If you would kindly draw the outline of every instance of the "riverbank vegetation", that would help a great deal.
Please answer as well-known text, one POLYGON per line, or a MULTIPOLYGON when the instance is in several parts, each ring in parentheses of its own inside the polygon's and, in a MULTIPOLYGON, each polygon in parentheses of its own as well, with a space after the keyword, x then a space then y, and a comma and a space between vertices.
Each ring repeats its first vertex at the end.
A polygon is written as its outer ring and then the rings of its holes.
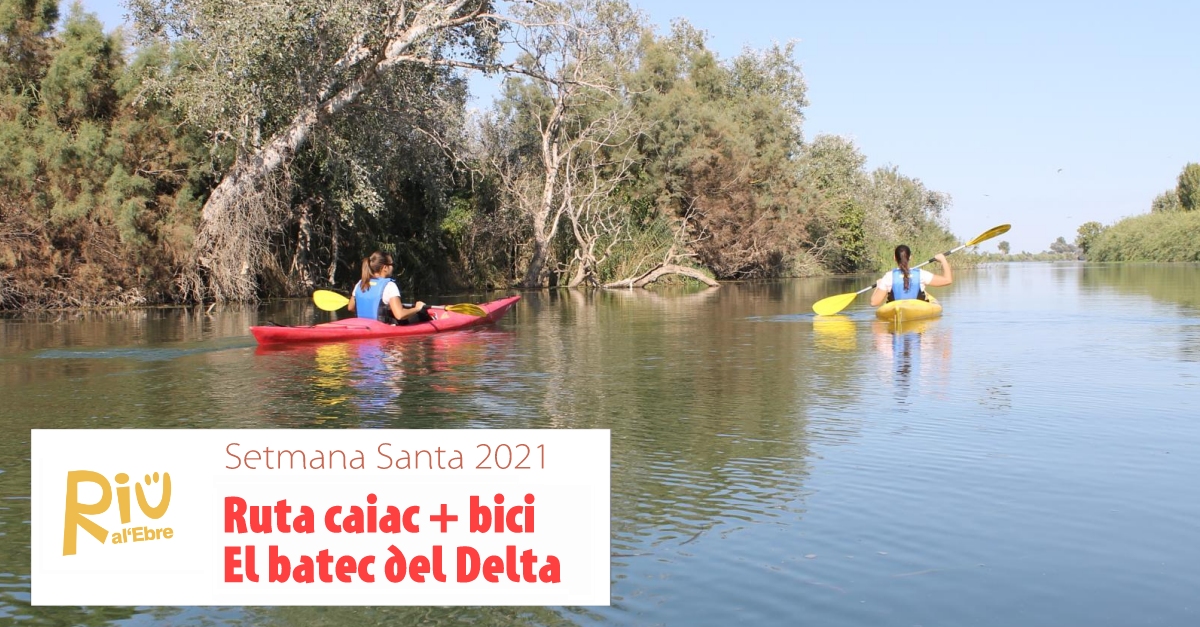
POLYGON ((1023 252, 1006 254, 1002 253, 983 252, 971 253, 964 255, 961 262, 955 261, 956 265, 977 265, 987 263, 1032 262, 1079 261, 1079 256, 1074 253, 1059 253, 1047 251, 1033 253, 1022 251, 1023 252))
POLYGON ((703 281, 871 271, 891 264, 891 247, 901 240, 920 250, 945 250, 954 243, 942 220, 951 200, 891 166, 868 170, 865 156, 845 137, 803 135, 807 88, 790 44, 723 57, 711 50, 705 34, 682 20, 658 33, 641 13, 621 0, 504 3, 487 1, 271 0, 232 4, 215 0, 129 1, 134 32, 106 34, 97 19, 74 6, 63 17, 55 0, 0 0, 0 137, 0 309, 175 302, 226 301, 308 294, 315 288, 350 284, 364 255, 377 248, 395 253, 403 288, 423 292, 510 287, 639 285, 661 275, 679 274, 703 281), (470 107, 469 77, 483 71, 504 77, 498 97, 481 111, 470 107))
POLYGON ((1096 261, 1147 261, 1170 262, 1200 262, 1200 212, 1178 212, 1174 213, 1152 213, 1124 219, 1105 229, 1088 250, 1088 259, 1096 261))
POLYGON ((1176 187, 1161 194, 1152 201, 1150 213, 1126 218, 1106 227, 1096 222, 1086 223, 1080 227, 1076 243, 1089 260, 1107 261, 1200 262, 1200 203, 1200 164, 1190 163, 1184 167, 1177 180, 1176 187))

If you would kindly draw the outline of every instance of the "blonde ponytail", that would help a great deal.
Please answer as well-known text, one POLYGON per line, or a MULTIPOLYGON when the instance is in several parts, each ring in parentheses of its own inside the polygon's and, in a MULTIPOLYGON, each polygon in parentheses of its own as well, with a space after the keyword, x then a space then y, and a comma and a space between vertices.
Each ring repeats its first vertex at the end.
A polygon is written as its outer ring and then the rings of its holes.
POLYGON ((362 265, 362 275, 360 285, 360 290, 365 293, 369 288, 369 284, 371 276, 370 264, 368 258, 364 258, 362 265))

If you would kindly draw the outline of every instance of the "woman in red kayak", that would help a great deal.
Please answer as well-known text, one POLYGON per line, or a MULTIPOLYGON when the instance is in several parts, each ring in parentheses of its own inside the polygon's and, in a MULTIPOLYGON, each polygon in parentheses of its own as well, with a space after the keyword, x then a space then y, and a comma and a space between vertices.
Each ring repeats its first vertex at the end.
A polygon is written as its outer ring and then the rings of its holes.
POLYGON ((362 278, 352 291, 347 308, 359 317, 392 323, 405 323, 409 320, 418 321, 429 314, 422 314, 427 306, 419 300, 410 309, 402 305, 399 288, 391 277, 394 268, 392 255, 377 250, 362 262, 362 278))
POLYGON ((871 305, 877 307, 887 301, 911 299, 928 300, 924 290, 926 286, 939 287, 952 284, 952 269, 943 253, 933 257, 941 264, 944 274, 940 275, 918 269, 909 270, 911 251, 907 245, 898 245, 893 253, 898 267, 887 273, 877 282, 871 298, 871 305))

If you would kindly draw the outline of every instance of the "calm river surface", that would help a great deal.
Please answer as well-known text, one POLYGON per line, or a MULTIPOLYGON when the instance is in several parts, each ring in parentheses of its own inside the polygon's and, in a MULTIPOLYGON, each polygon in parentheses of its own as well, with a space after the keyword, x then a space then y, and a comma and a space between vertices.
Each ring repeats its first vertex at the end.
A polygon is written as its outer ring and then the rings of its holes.
POLYGON ((0 622, 33 625, 451 624, 894 625, 1200 625, 1200 266, 1012 264, 958 271, 955 286, 933 290, 946 307, 944 318, 896 334, 876 325, 865 295, 841 317, 814 320, 810 307, 818 298, 861 288, 869 279, 829 279, 729 285, 707 292, 530 293, 495 327, 443 336, 259 352, 246 328, 255 322, 308 323, 323 315, 302 301, 204 312, 164 309, 0 320, 0 622), (608 428, 612 434, 611 608, 30 608, 30 428, 608 428))

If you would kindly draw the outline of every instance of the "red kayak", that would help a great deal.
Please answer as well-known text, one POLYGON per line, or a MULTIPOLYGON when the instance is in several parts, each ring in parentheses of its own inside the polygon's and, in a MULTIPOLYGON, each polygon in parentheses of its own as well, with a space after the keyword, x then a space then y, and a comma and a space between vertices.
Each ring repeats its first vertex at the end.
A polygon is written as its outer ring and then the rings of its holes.
POLYGON ((479 305, 488 313, 484 318, 450 311, 433 306, 428 311, 435 318, 431 321, 400 326, 362 318, 352 318, 309 326, 254 326, 249 328, 259 345, 305 342, 336 341, 355 339, 389 337, 441 333, 493 322, 499 319, 519 300, 521 296, 513 296, 479 305))

